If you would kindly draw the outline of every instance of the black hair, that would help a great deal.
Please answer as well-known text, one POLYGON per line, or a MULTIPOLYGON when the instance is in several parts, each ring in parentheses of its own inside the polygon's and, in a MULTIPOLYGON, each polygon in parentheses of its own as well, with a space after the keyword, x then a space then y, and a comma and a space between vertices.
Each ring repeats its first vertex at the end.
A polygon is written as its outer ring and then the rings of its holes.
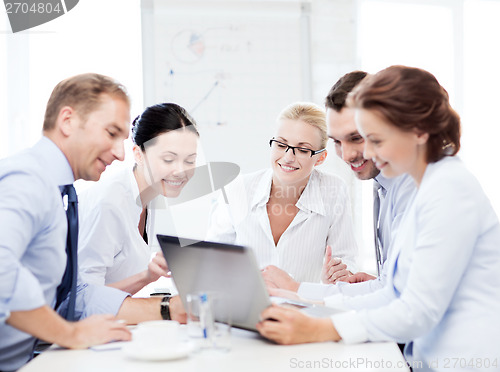
POLYGON ((140 147, 142 151, 145 151, 145 144, 150 145, 154 143, 156 138, 163 133, 183 128, 192 132, 199 136, 195 121, 188 113, 185 109, 178 105, 173 103, 162 103, 147 107, 142 114, 135 118, 132 124, 132 139, 134 143, 140 147))

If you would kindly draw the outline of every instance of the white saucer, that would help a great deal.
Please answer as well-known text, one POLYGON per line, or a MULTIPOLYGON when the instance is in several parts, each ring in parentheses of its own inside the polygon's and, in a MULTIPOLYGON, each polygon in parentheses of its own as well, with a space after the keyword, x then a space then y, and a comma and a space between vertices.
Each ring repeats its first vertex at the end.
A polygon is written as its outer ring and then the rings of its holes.
POLYGON ((187 342, 182 343, 175 348, 145 348, 133 342, 130 342, 122 348, 122 349, 126 356, 134 359, 150 361, 158 361, 171 360, 183 358, 187 357, 191 352, 194 348, 194 344, 187 342))

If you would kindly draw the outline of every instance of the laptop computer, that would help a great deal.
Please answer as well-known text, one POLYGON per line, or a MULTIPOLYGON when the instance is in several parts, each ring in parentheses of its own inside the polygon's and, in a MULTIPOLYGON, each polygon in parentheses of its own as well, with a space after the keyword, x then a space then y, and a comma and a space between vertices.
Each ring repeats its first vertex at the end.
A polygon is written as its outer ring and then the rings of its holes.
MULTIPOLYGON (((231 305, 233 326, 249 330, 256 331, 256 325, 260 319, 260 313, 272 303, 270 299, 264 281, 252 250, 242 246, 195 240, 163 235, 157 235, 159 243, 172 274, 173 279, 185 308, 186 308, 186 295, 190 293, 209 292, 221 292, 227 294, 231 305)), ((318 307, 310 307, 313 316, 327 316, 338 311, 321 306, 318 313, 318 307)), ((290 303, 299 305, 299 307, 309 306, 291 300, 290 303)))

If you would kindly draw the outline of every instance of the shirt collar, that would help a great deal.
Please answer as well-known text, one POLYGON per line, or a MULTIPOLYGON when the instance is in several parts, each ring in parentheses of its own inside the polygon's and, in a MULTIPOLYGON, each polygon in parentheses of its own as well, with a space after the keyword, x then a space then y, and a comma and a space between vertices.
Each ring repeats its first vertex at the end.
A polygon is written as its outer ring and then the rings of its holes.
POLYGON ((394 182, 395 178, 388 178, 384 177, 380 172, 374 179, 384 190, 384 193, 388 191, 394 182))
POLYGON ((50 139, 44 136, 33 146, 33 150, 47 175, 59 186, 71 184, 75 182, 73 171, 66 157, 59 147, 50 139))
POLYGON ((254 207, 261 206, 267 204, 268 200, 269 200, 272 181, 272 169, 268 169, 262 176, 260 180, 255 189, 255 191, 250 207, 252 210, 254 207))
POLYGON ((134 202, 141 211, 142 211, 142 202, 140 198, 139 187, 137 181, 135 177, 134 170, 135 164, 133 168, 126 167, 126 169, 125 173, 126 173, 130 183, 131 187, 132 194, 134 202))
POLYGON ((300 197, 297 203, 297 207, 302 210, 312 212, 326 216, 326 211, 325 206, 323 200, 323 192, 334 192, 334 190, 322 190, 320 179, 320 173, 315 169, 313 169, 306 187, 300 197))
MULTIPOLYGON (((317 170, 314 169, 311 174, 309 180, 296 205, 300 210, 314 212, 322 215, 326 215, 325 206, 323 202, 323 197, 319 178, 320 176, 317 170)), ((269 169, 264 173, 256 187, 255 192, 250 207, 252 209, 261 206, 266 205, 269 200, 272 181, 272 169, 269 169)))

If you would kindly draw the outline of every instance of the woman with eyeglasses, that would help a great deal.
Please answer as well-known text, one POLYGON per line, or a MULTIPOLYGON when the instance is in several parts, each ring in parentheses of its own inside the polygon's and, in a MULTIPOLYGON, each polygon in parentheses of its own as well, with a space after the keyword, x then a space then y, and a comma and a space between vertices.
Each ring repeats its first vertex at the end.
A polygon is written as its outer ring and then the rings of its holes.
POLYGON ((312 318, 291 309, 273 306, 262 312, 262 319, 271 318, 275 321, 263 321, 256 326, 262 335, 279 343, 298 343, 342 340, 346 343, 393 341, 406 344, 405 356, 415 370, 499 370, 500 294, 500 224, 490 202, 476 179, 456 155, 460 147, 460 118, 450 105, 448 94, 431 73, 420 69, 402 66, 392 66, 366 79, 352 92, 348 102, 355 110, 355 119, 359 132, 365 140, 364 157, 372 159, 385 177, 395 177, 402 174, 409 174, 417 187, 409 202, 398 228, 393 237, 391 255, 388 259, 389 274, 384 288, 369 295, 348 298, 337 295, 325 299, 325 304, 352 310, 326 318, 312 318))
POLYGON ((326 247, 330 246, 334 256, 340 257, 347 265, 351 272, 355 271, 355 260, 357 249, 353 231, 347 188, 341 179, 334 175, 328 174, 316 169, 326 158, 327 133, 324 110, 315 104, 298 102, 286 107, 279 115, 276 133, 269 142, 271 167, 242 177, 227 187, 228 204, 221 198, 212 212, 207 239, 211 240, 248 246, 254 250, 260 267, 264 268, 269 265, 274 265, 286 271, 299 281, 319 282, 326 247))
POLYGON ((195 170, 199 135, 194 121, 184 108, 172 103, 163 103, 148 107, 132 124, 133 151, 135 162, 134 167, 127 167, 108 176, 104 175, 100 181, 79 195, 79 216, 80 226, 78 247, 79 273, 84 282, 94 284, 111 286, 133 294, 161 276, 167 276, 167 264, 162 254, 158 253, 150 260, 155 248, 151 245, 156 238, 152 232, 154 224, 155 212, 152 202, 158 195, 173 198, 177 197, 193 175, 195 170))

